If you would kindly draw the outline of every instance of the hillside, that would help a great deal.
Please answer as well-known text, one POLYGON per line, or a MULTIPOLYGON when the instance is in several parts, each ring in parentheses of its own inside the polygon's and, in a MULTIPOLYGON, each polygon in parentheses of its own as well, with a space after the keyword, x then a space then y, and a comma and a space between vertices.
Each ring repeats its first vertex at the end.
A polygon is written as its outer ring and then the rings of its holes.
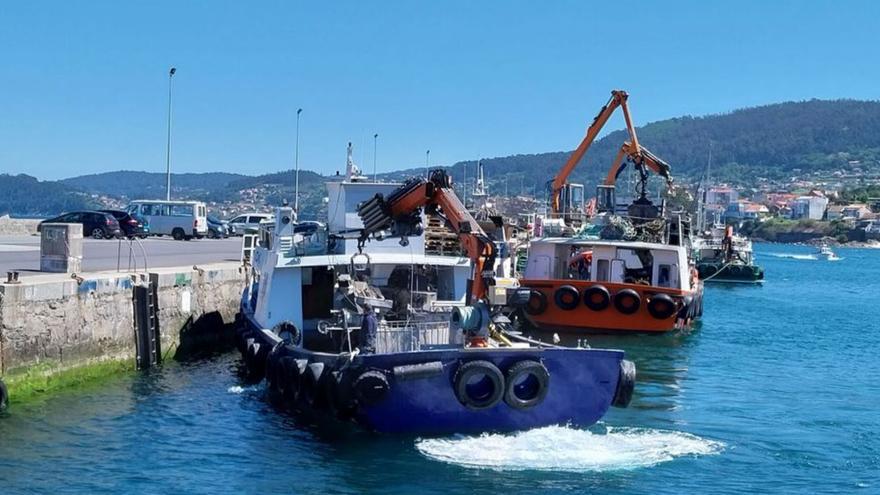
MULTIPOLYGON (((60 182, 73 188, 89 193, 130 199, 143 198, 165 198, 166 174, 157 172, 127 171, 115 171, 96 174, 86 175, 65 179, 60 182)), ((248 177, 244 175, 218 172, 209 173, 186 173, 178 174, 172 173, 172 195, 178 197, 199 197, 214 191, 222 189, 232 182, 248 177)))
MULTIPOLYGON (((700 117, 687 116, 650 123, 637 129, 641 144, 669 163, 678 182, 699 178, 705 171, 712 142, 712 178, 742 185, 753 185, 757 177, 776 180, 847 167, 852 160, 875 169, 880 168, 880 102, 848 100, 826 101, 812 100, 801 102, 790 102, 737 110, 730 113, 700 117)), ((495 193, 503 193, 505 179, 510 194, 520 193, 521 184, 525 191, 539 194, 570 155, 569 151, 483 159, 486 178, 495 193)), ((628 138, 624 129, 610 133, 596 141, 573 174, 572 181, 594 185, 605 175, 619 147, 628 138)), ((458 162, 452 166, 454 177, 460 181, 466 166, 469 177, 474 175, 476 161, 458 162)), ((421 169, 386 174, 390 177, 399 177, 421 169)), ((581 136, 571 142, 574 149, 581 136)), ((585 116, 585 124, 594 116, 585 116)))
POLYGON ((0 215, 9 214, 23 216, 49 216, 65 210, 80 209, 94 206, 93 200, 85 195, 71 190, 66 185, 55 182, 42 182, 35 178, 24 174, 17 175, 1 174, 0 179, 0 215))
MULTIPOLYGON (((641 143, 672 166, 673 174, 679 183, 693 181, 705 173, 711 142, 713 179, 751 187, 760 178, 771 182, 782 182, 791 178, 836 171, 857 176, 880 173, 880 102, 848 100, 825 101, 812 100, 776 104, 699 117, 687 116, 650 123, 638 128, 641 143)), ((14 194, 4 196, 3 207, 16 214, 50 213, 87 203, 89 199, 75 192, 125 199, 164 196, 165 176, 161 173, 121 171, 75 177, 55 183, 21 179, 23 188, 35 194, 20 194, 9 176, 0 176, 0 185, 14 194)), ((172 174, 173 196, 200 199, 226 204, 236 203, 257 206, 280 204, 283 199, 293 200, 293 172, 289 170, 257 176, 224 173, 172 174)), ((570 150, 483 159, 487 181, 493 194, 533 194, 542 198, 548 182, 567 159, 570 150)), ((625 131, 617 130, 596 141, 570 180, 586 184, 589 191, 605 174, 626 135, 625 131)), ((302 218, 319 218, 323 213, 324 177, 314 172, 302 171, 300 177, 302 218)), ((477 161, 464 161, 450 166, 455 181, 461 183, 466 170, 472 184, 477 161)), ((382 179, 399 180, 411 175, 424 173, 422 167, 381 174, 382 179)), ((571 141, 572 148, 578 144, 579 136, 571 141)), ((594 115, 584 115, 585 124, 594 115)))

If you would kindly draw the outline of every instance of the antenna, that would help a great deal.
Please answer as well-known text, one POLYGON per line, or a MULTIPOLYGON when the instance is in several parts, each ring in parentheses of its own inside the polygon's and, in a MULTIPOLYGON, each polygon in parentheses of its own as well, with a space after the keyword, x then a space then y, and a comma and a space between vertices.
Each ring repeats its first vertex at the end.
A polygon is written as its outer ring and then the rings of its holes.
POLYGON ((299 108, 296 113, 296 128, 295 151, 295 193, 294 212, 297 219, 298 219, 299 207, 299 170, 298 157, 299 139, 300 117, 303 109, 299 108))

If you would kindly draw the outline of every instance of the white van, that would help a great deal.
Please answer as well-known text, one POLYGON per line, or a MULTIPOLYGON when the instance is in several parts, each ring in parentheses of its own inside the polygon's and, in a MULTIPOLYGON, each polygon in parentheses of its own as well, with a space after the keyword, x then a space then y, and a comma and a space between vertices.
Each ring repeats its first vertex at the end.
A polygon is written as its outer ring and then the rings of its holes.
POLYGON ((150 233, 154 235, 170 235, 177 240, 200 238, 208 233, 207 210, 205 203, 196 201, 137 200, 131 202, 126 210, 130 213, 134 213, 145 219, 150 224, 150 233))

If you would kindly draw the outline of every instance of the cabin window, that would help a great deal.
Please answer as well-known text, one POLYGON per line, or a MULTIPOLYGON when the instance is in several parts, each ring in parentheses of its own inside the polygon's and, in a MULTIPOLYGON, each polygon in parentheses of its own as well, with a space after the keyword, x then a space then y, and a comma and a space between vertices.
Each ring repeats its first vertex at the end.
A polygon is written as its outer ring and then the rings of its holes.
POLYGON ((609 260, 605 259, 597 259, 597 264, 596 281, 609 281, 609 270, 610 264, 609 260))
POLYGON ((610 281, 618 283, 623 282, 632 283, 626 281, 624 275, 626 271, 626 265, 624 260, 619 259, 615 259, 611 261, 611 274, 610 281))
POLYGON ((671 266, 667 264, 660 264, 658 270, 658 275, 657 286, 662 287, 671 287, 671 266))

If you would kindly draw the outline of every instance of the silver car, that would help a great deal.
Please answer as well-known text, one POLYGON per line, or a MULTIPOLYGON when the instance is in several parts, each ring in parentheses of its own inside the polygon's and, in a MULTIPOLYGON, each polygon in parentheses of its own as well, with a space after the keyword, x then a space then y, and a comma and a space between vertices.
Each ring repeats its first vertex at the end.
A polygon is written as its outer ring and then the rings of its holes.
POLYGON ((242 235, 250 231, 256 231, 261 223, 274 221, 274 217, 272 214, 262 213, 250 213, 239 215, 228 221, 228 226, 230 231, 230 235, 242 235))

